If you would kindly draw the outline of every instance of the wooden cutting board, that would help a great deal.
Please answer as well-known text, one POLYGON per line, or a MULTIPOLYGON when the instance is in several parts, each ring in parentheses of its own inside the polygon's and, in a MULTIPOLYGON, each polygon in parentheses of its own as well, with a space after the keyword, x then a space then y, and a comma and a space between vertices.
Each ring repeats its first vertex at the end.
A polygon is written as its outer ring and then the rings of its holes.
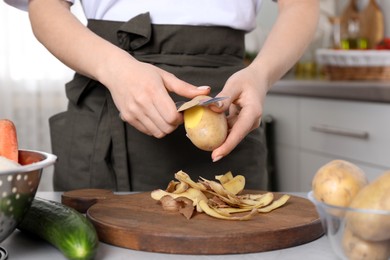
MULTIPOLYGON (((324 234, 319 217, 313 204, 307 199, 295 196, 291 196, 290 200, 282 207, 269 213, 255 215, 252 219, 244 221, 221 220, 213 218, 203 213, 198 213, 189 220, 179 213, 164 211, 159 203, 151 198, 150 192, 127 194, 114 194, 108 190, 90 189, 65 192, 62 196, 62 203, 86 213, 87 218, 92 221, 97 231, 100 241, 110 244, 130 249, 153 252, 180 254, 228 254, 261 252, 285 248, 300 245, 315 240, 324 234)), ((274 197, 280 197, 276 192, 274 197)))

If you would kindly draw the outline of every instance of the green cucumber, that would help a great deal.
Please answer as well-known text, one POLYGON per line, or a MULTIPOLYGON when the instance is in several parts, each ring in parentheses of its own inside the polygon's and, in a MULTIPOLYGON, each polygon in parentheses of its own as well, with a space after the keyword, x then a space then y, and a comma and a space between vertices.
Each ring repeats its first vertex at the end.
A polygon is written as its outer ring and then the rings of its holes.
POLYGON ((73 209, 57 202, 36 197, 32 202, 30 209, 26 213, 21 223, 18 224, 17 228, 23 232, 27 232, 40 237, 59 249, 68 259, 93 259, 97 251, 99 240, 95 228, 85 216, 73 209))

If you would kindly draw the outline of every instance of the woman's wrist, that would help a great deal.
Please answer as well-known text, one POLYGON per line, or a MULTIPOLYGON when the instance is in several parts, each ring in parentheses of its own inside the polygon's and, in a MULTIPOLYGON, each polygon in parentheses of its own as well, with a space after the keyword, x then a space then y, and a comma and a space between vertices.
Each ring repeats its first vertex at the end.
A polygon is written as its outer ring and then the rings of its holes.
POLYGON ((109 82, 111 82, 113 76, 118 75, 123 71, 128 69, 131 63, 137 62, 137 60, 133 58, 130 54, 123 50, 115 46, 110 47, 111 50, 105 51, 106 55, 103 54, 98 61, 96 65, 95 74, 96 79, 108 88, 110 88, 109 82))
POLYGON ((248 67, 248 69, 252 70, 252 74, 253 74, 255 78, 255 82, 257 82, 260 86, 261 84, 261 88, 265 89, 265 91, 268 91, 272 86, 275 81, 275 80, 272 79, 276 77, 272 75, 272 70, 270 66, 264 65, 268 63, 266 63, 262 60, 259 58, 253 61, 248 67))

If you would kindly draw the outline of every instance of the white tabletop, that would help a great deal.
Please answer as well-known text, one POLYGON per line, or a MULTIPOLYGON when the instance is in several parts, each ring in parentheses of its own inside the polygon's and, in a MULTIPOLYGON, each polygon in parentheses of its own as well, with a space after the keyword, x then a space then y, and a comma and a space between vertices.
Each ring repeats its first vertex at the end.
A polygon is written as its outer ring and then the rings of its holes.
MULTIPOLYGON (((180 255, 156 253, 138 251, 109 245, 104 243, 100 243, 97 254, 95 259, 108 259, 112 260, 121 259, 146 259, 151 260, 155 259, 160 260, 160 259, 179 260, 185 259, 204 260, 208 259, 213 260, 231 260, 239 258, 242 260, 261 259, 268 260, 282 260, 280 259, 297 260, 307 259, 314 260, 330 260, 338 258, 333 254, 326 236, 322 237, 309 243, 298 246, 285 249, 259 253, 232 255, 180 255)), ((36 260, 54 259, 59 260, 66 259, 61 252, 46 242, 29 236, 17 230, 13 234, 1 243, 0 246, 6 249, 9 255, 8 259, 12 260, 17 259, 38 259, 36 260)), ((61 193, 55 192, 38 192, 36 196, 42 198, 60 201, 61 193)), ((305 194, 296 194, 300 196, 305 194)))

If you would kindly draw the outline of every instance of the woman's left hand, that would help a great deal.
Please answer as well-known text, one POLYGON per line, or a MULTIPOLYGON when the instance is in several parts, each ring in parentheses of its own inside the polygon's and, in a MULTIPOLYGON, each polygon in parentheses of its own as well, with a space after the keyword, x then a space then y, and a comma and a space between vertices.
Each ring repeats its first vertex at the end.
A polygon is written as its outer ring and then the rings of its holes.
POLYGON ((245 137, 249 133, 260 125, 263 109, 263 103, 269 86, 265 79, 261 77, 261 74, 250 66, 237 72, 228 79, 222 91, 216 96, 227 96, 231 98, 223 102, 223 106, 220 107, 210 106, 215 112, 228 111, 228 118, 229 132, 227 138, 223 144, 212 152, 212 158, 214 162, 219 160, 229 154, 245 137))
POLYGON ((278 0, 278 17, 261 48, 258 54, 249 66, 239 71, 231 76, 218 96, 231 96, 230 102, 224 100, 222 108, 213 107, 212 109, 220 112, 228 110, 230 114, 228 118, 230 131, 226 140, 223 144, 212 152, 212 157, 213 161, 217 161, 230 153, 244 138, 247 134, 260 125, 263 109, 263 105, 267 92, 276 81, 278 80, 297 62, 312 39, 316 30, 319 14, 319 1, 307 0, 278 0))

